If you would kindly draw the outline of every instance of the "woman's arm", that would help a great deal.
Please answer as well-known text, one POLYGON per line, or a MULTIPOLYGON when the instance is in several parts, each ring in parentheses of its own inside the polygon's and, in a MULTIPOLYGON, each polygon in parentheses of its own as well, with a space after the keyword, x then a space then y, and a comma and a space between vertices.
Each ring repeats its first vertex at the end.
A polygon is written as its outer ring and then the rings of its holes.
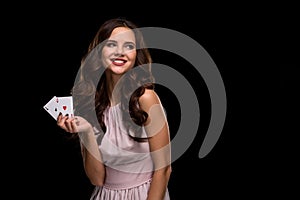
POLYGON ((83 159, 83 163, 86 174, 92 184, 95 185, 102 186, 104 182, 105 176, 105 166, 103 165, 101 155, 99 149, 93 129, 91 125, 84 118, 80 117, 70 118, 66 116, 59 115, 57 121, 58 126, 59 126, 66 131, 71 133, 78 134, 80 139, 81 151, 83 159))
POLYGON ((149 116, 145 125, 146 130, 149 137, 149 142, 152 159, 153 159, 155 168, 154 174, 149 191, 147 200, 163 200, 166 193, 167 187, 169 180, 171 172, 171 155, 170 140, 169 129, 168 125, 161 102, 156 94, 153 90, 146 89, 145 93, 141 96, 140 101, 140 105, 143 110, 147 112, 149 116))
POLYGON ((83 163, 86 174, 90 181, 93 185, 101 186, 104 184, 105 176, 105 167, 103 164, 102 159, 96 139, 93 130, 88 131, 90 132, 83 133, 79 133, 81 147, 83 160, 83 163))

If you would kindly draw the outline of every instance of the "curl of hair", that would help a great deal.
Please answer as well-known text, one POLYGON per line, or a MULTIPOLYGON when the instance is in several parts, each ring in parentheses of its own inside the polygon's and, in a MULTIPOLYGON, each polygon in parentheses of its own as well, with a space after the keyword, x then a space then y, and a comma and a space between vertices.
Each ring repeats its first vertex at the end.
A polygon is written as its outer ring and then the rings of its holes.
POLYGON ((104 112, 110 104, 109 95, 106 90, 106 79, 104 71, 105 69, 101 63, 102 42, 109 38, 113 30, 118 27, 126 27, 130 29, 135 33, 136 41, 136 48, 137 54, 136 61, 134 65, 134 68, 142 65, 147 67, 141 67, 141 72, 137 73, 133 70, 131 70, 124 75, 121 91, 122 92, 121 105, 124 119, 130 127, 131 121, 132 121, 136 124, 142 126, 146 121, 148 116, 146 112, 141 109, 139 105, 139 99, 144 93, 145 89, 154 89, 154 79, 151 70, 151 65, 152 59, 148 49, 147 49, 142 35, 135 24, 124 18, 114 18, 116 19, 111 19, 102 24, 89 46, 86 55, 82 57, 82 62, 79 79, 74 86, 72 90, 73 100, 74 98, 75 115, 79 115, 85 118, 94 125, 99 124, 104 133, 106 130, 106 126, 104 122, 104 112), (96 114, 96 117, 90 117, 96 114), (133 88, 138 85, 137 89, 133 88), (97 78, 101 74, 103 75, 97 78))

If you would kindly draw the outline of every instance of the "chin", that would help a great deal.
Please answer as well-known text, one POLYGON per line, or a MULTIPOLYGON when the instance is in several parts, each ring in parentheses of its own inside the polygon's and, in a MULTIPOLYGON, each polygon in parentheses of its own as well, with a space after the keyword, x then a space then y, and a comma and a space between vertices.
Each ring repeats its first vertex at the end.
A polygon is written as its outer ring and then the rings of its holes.
POLYGON ((125 74, 128 70, 112 70, 112 73, 116 75, 121 75, 125 74))

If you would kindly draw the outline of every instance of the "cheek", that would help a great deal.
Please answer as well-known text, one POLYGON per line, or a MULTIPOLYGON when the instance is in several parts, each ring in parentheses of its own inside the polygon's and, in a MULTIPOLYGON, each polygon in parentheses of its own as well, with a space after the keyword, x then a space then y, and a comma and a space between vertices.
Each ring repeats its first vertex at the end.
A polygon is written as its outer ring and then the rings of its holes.
POLYGON ((107 49, 105 47, 102 51, 102 55, 101 55, 103 59, 106 59, 111 53, 112 52, 107 49))
POLYGON ((137 55, 135 51, 127 54, 128 58, 132 61, 135 61, 137 55))
POLYGON ((101 60, 102 64, 106 65, 109 64, 108 61, 110 53, 107 51, 103 51, 101 56, 101 60))

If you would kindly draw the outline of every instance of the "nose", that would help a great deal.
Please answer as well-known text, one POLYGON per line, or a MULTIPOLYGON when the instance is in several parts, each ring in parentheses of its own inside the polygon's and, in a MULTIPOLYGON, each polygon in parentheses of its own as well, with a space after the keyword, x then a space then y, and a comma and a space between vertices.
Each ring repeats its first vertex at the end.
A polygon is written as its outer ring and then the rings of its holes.
POLYGON ((115 53, 114 51, 115 56, 120 56, 124 55, 123 48, 120 46, 118 46, 115 51, 115 53))

